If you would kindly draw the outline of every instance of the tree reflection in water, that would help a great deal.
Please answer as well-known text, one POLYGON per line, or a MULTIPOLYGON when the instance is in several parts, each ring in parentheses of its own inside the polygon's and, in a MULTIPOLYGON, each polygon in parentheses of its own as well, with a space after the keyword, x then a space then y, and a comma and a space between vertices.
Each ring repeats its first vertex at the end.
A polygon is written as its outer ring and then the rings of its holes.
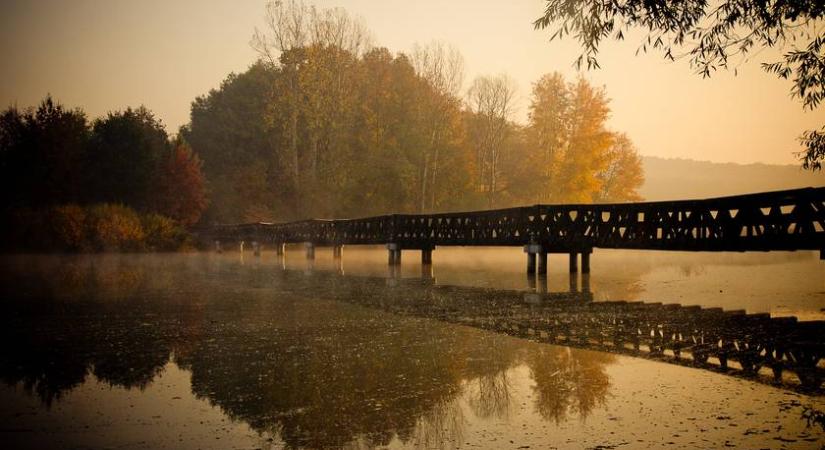
POLYGON ((272 432, 294 447, 367 447, 389 444, 394 440, 432 447, 461 443, 469 413, 480 418, 506 418, 511 410, 510 370, 526 364, 535 383, 535 409, 546 419, 561 423, 571 416, 585 417, 603 402, 610 388, 605 368, 614 359, 611 355, 540 344, 423 317, 411 317, 374 309, 374 302, 411 301, 381 280, 359 280, 353 284, 342 278, 308 276, 302 273, 274 272, 268 268, 213 261, 197 256, 147 256, 54 258, 19 258, 7 262, 0 283, 3 316, 0 378, 9 385, 22 385, 49 406, 91 374, 110 385, 141 389, 150 384, 170 359, 191 372, 192 393, 220 407, 229 417, 246 422, 256 430, 272 432), (302 294, 295 292, 309 283, 315 288, 302 294))

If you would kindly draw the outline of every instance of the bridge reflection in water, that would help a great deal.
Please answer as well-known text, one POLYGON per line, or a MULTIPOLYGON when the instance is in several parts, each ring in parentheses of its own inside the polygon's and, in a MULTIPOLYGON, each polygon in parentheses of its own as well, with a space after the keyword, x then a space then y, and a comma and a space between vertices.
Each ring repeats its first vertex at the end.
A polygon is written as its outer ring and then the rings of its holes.
POLYGON ((594 302, 586 291, 547 293, 437 285, 429 275, 422 278, 343 276, 333 271, 289 270, 254 259, 241 266, 235 258, 154 255, 43 260, 32 257, 0 274, 4 326, 0 328, 0 376, 7 383, 23 386, 47 403, 56 402, 93 376, 108 385, 146 389, 171 362, 191 372, 191 392, 260 432, 277 434, 290 447, 339 447, 355 442, 383 446, 395 440, 436 447, 461 440, 466 411, 458 405, 465 400, 475 417, 504 418, 513 411, 513 379, 520 369, 529 372, 532 408, 544 419, 558 423, 589 416, 611 397, 636 394, 612 392, 609 367, 617 362, 616 353, 648 357, 789 386, 812 393, 821 394, 822 325, 707 309, 622 302, 594 302), (759 368, 771 368, 765 379, 759 377, 759 368), (541 342, 565 344, 573 349, 541 342))
POLYGON ((297 293, 304 289, 321 290, 325 297, 385 310, 397 314, 431 318, 475 327, 541 342, 644 357, 797 388, 806 391, 821 392, 825 374, 825 321, 798 322, 794 317, 772 318, 768 313, 746 314, 744 310, 725 311, 720 308, 706 308, 673 304, 617 301, 594 302, 589 287, 590 275, 582 275, 582 289, 577 288, 578 275, 571 274, 569 292, 547 292, 547 277, 528 277, 536 292, 526 292, 474 287, 436 285, 430 271, 423 273, 421 279, 400 277, 391 267, 387 279, 372 277, 340 277, 328 272, 306 272, 311 278, 284 274, 290 281, 285 285, 295 287, 297 293))

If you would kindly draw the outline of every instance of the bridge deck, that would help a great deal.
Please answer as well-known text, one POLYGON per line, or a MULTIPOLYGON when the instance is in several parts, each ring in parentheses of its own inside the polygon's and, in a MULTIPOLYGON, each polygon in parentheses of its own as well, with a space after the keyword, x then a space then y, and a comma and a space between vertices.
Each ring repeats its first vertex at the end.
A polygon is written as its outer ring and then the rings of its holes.
POLYGON ((604 204, 541 205, 481 211, 429 214, 396 214, 355 219, 307 220, 288 223, 257 223, 212 226, 206 233, 210 239, 230 241, 250 241, 279 244, 305 242, 320 246, 395 244, 404 249, 431 249, 436 246, 503 246, 538 245, 546 252, 580 252, 598 248, 697 251, 825 250, 825 187, 818 187, 698 200, 604 204))

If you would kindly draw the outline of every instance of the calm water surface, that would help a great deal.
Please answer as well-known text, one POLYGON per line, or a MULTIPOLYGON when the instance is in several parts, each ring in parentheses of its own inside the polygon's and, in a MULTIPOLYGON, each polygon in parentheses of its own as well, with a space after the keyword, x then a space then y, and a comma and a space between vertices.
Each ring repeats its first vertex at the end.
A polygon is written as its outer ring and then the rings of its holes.
MULTIPOLYGON (((168 255, 32 256, 2 257, 0 274, 3 350, 0 354, 0 428, 3 448, 359 448, 388 447, 451 448, 658 448, 664 445, 688 448, 821 448, 825 443, 822 426, 804 418, 812 410, 825 411, 824 398, 704 370, 608 353, 545 344, 430 318, 390 313, 375 302, 408 302, 404 280, 440 285, 482 287, 486 302, 500 290, 575 292, 597 300, 634 300, 703 305, 821 320, 825 306, 825 264, 812 253, 707 255, 598 251, 593 256, 591 277, 568 277, 563 256, 551 256, 548 280, 530 280, 523 274, 524 256, 516 249, 437 249, 433 268, 422 272, 416 252, 405 252, 401 273, 388 274, 385 251, 347 249, 341 264, 319 249, 316 261, 309 265, 296 248, 282 262, 268 252, 260 259, 246 253, 168 255), (369 305, 361 301, 368 290, 374 299, 369 305)), ((464 289, 462 295, 481 295, 464 289)))

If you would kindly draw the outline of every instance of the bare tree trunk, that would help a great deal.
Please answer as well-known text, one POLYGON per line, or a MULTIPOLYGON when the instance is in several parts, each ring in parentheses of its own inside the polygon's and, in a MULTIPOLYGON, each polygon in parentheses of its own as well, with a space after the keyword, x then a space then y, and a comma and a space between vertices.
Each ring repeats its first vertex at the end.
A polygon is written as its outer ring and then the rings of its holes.
POLYGON ((437 146, 434 150, 434 155, 432 164, 431 183, 430 193, 431 197, 430 208, 430 212, 435 211, 436 207, 436 184, 437 178, 438 162, 439 150, 437 146))
POLYGON ((425 212, 426 208, 427 188, 428 179, 429 157, 429 153, 426 153, 424 157, 422 166, 421 171, 421 190, 419 206, 419 212, 421 213, 425 212))

